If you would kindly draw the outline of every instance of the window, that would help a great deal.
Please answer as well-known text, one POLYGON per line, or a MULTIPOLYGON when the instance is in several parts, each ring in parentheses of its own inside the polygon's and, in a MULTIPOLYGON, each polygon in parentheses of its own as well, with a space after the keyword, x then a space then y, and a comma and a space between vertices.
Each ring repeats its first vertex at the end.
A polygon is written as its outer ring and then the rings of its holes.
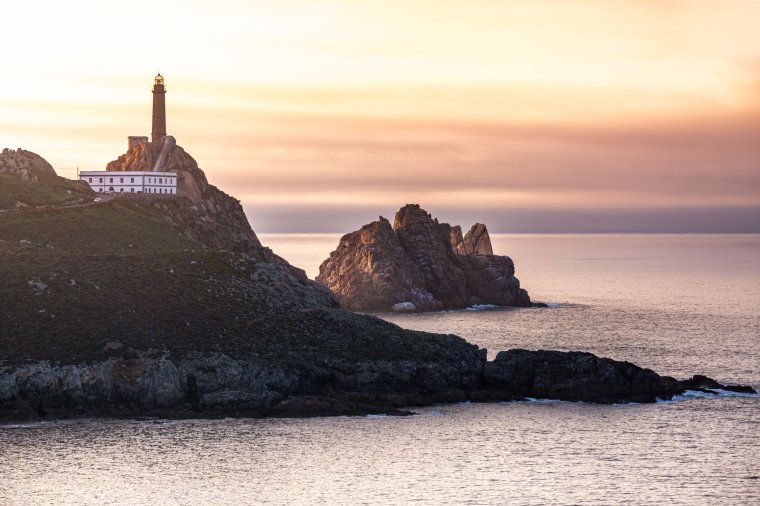
POLYGON ((101 183, 103 183, 103 179, 101 176, 99 179, 100 184, 101 183))
POLYGON ((90 177, 88 179, 90 184, 91 182, 92 184, 92 178, 90 177))
POLYGON ((163 182, 162 178, 159 178, 159 184, 162 184, 163 182))
POLYGON ((120 183, 124 183, 124 179, 122 176, 120 179, 120 183))
POLYGON ((113 177, 111 177, 109 182, 112 183, 113 183, 113 177))
POLYGON ((134 183, 134 177, 132 177, 131 179, 130 177, 130 182, 133 183, 134 183))
POLYGON ((134 188, 130 188, 130 192, 134 193, 134 188))
POLYGON ((119 191, 122 192, 125 190, 122 188, 121 187, 119 191))
POLYGON ((100 194, 101 193, 103 192, 103 188, 101 187, 99 190, 100 194))

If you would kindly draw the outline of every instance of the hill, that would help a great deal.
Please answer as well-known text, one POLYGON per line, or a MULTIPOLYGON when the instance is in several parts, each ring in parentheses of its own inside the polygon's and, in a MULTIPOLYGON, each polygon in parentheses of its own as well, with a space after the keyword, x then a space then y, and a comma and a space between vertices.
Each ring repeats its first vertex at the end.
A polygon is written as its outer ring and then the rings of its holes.
POLYGON ((57 176, 51 165, 37 154, 23 150, 12 150, 5 148, 0 154, 0 211, 17 210, 32 207, 39 207, 90 202, 95 198, 94 192, 85 184, 57 176))

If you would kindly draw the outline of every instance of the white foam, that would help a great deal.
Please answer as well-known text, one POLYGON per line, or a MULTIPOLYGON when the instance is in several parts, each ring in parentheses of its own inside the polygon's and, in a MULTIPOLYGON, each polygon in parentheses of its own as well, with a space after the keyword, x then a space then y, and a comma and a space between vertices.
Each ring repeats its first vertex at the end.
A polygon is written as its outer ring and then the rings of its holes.
POLYGON ((517 402, 527 402, 539 404, 568 404, 572 403, 579 404, 576 402, 557 399, 549 399, 537 398, 527 397, 517 402))
POLYGON ((415 411, 414 416, 419 417, 427 417, 425 416, 434 417, 443 416, 443 413, 442 413, 438 411, 430 411, 428 412, 416 412, 415 411))
POLYGON ((759 397, 760 394, 737 392, 720 389, 710 389, 710 392, 695 390, 686 390, 683 394, 675 396, 671 399, 666 399, 658 398, 656 402, 659 403, 669 403, 682 401, 691 399, 718 398, 747 397, 759 397))
POLYGON ((30 422, 28 423, 6 424, 0 424, 0 430, 5 429, 31 429, 41 427, 46 425, 50 422, 30 422))
POLYGON ((467 307, 466 309, 470 311, 478 311, 482 310, 495 309, 501 307, 496 305, 490 304, 477 304, 467 307))

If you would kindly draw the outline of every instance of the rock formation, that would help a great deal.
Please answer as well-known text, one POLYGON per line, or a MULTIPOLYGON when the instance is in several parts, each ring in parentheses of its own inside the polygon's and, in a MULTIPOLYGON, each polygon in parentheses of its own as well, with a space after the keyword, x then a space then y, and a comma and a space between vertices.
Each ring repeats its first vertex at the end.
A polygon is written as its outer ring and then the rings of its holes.
POLYGON ((23 180, 37 183, 41 178, 57 176, 54 169, 44 158, 32 152, 21 149, 15 150, 4 148, 0 154, 0 173, 5 173, 19 177, 23 180))
POLYGON ((385 311, 434 310, 446 308, 461 308, 476 304, 489 304, 515 306, 530 306, 531 302, 527 292, 520 288, 519 280, 514 276, 514 265, 510 257, 493 255, 490 238, 484 224, 475 224, 463 239, 460 227, 438 222, 418 205, 407 205, 396 213, 393 228, 385 217, 341 238, 338 248, 322 264, 316 280, 331 289, 343 307, 361 311, 385 311))
POLYGON ((218 353, 209 353, 183 358, 168 358, 165 353, 124 350, 123 356, 89 364, 60 365, 47 362, 0 368, 0 420, 71 416, 114 416, 147 415, 177 417, 222 416, 304 416, 362 414, 377 412, 404 414, 407 407, 469 400, 483 402, 519 400, 529 397, 601 403, 635 402, 650 403, 692 390, 715 393, 716 388, 751 394, 756 392, 749 386, 726 386, 704 376, 678 381, 628 363, 597 357, 588 353, 516 350, 499 353, 494 361, 486 362, 484 352, 450 335, 428 359, 374 360, 359 361, 337 356, 309 361, 288 360, 272 361, 234 358, 218 353))
POLYGON ((498 353, 495 360, 485 365, 484 382, 498 390, 506 390, 517 396, 603 403, 626 402, 649 402, 658 397, 669 397, 685 390, 675 379, 661 376, 648 369, 644 369, 633 364, 598 357, 590 353, 516 349, 498 353))

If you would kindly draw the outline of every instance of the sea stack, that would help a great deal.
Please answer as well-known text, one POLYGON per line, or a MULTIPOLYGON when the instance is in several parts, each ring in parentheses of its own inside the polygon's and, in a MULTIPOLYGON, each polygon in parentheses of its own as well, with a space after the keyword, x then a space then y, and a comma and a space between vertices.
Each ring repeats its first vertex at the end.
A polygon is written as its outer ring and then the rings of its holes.
POLYGON ((339 246, 322 264, 316 280, 330 288, 343 307, 360 311, 417 311, 462 308, 478 304, 527 307, 532 305, 528 292, 520 288, 513 262, 508 256, 494 255, 488 231, 484 224, 476 223, 463 237, 461 227, 439 222, 417 204, 407 204, 396 213, 393 226, 384 217, 340 238, 339 246))

